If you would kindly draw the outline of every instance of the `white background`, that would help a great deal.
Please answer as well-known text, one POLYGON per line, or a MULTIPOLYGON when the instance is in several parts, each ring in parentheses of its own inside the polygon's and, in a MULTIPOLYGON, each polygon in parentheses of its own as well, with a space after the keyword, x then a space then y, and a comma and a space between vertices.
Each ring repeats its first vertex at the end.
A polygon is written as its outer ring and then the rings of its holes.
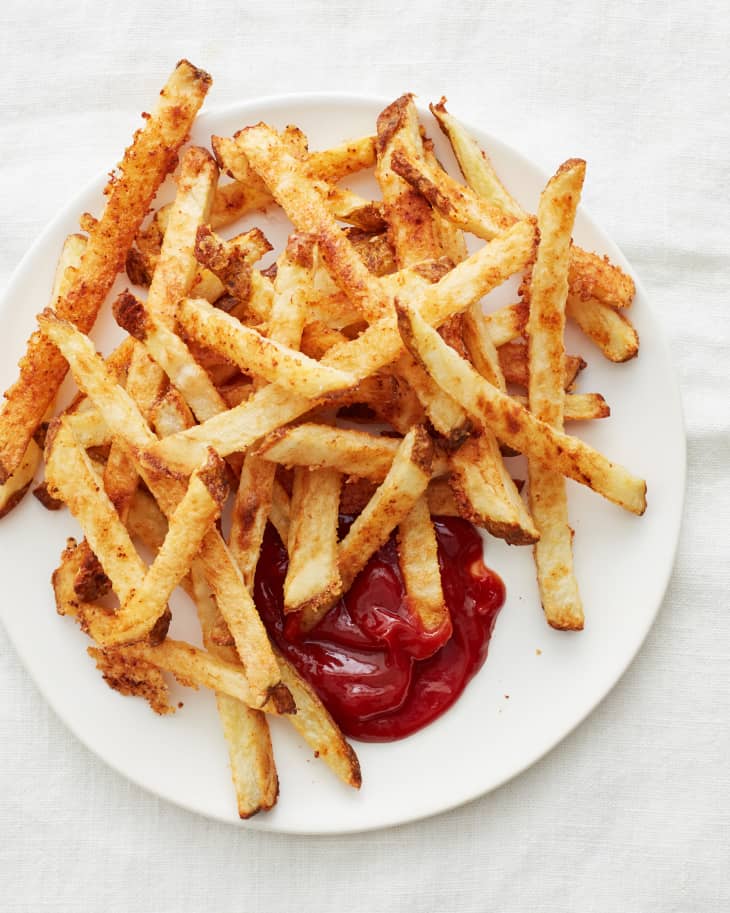
POLYGON ((666 326, 683 391, 689 441, 688 501, 676 569, 662 611, 640 655, 612 694, 580 728, 536 767, 490 796, 430 821, 357 838, 284 838, 217 825, 159 802, 104 767, 52 716, 2 634, 0 652, 0 905, 3 910, 126 913, 149 911, 440 911, 627 913, 722 911, 730 906, 728 607, 730 321, 728 299, 730 105, 728 101, 729 3, 539 3, 268 2, 264 4, 128 2, 124 4, 6 2, 0 12, 0 205, 3 217, 0 282, 3 286, 33 238, 81 184, 112 165, 176 60, 184 55, 214 75, 210 106, 276 92, 331 89, 393 96, 412 89, 425 101, 447 94, 453 111, 500 137, 549 170, 571 154, 587 158, 589 169, 583 200, 631 261, 666 326))

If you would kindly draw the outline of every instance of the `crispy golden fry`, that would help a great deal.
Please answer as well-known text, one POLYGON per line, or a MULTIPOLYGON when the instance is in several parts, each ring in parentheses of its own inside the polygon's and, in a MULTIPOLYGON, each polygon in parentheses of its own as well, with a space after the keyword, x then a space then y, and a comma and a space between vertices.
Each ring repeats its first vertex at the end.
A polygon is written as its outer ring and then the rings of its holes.
POLYGON ((392 169, 393 148, 398 144, 408 145, 418 155, 423 155, 423 147, 418 121, 412 95, 404 95, 383 110, 377 119, 377 160, 375 174, 382 193, 388 225, 388 235, 395 251, 397 266, 401 268, 440 255, 440 235, 429 203, 392 169))
POLYGON ((113 619, 97 628, 94 622, 90 624, 91 633, 98 642, 103 644, 125 642, 136 639, 137 633, 147 625, 149 618, 161 615, 165 610, 167 599, 177 585, 187 573, 204 537, 219 517, 228 490, 223 462, 212 450, 209 459, 201 469, 192 475, 185 495, 170 518, 167 534, 141 585, 123 604, 113 619))
POLYGON ((446 388, 480 424, 491 429, 499 440, 592 489, 635 514, 642 514, 646 507, 646 483, 579 440, 559 432, 537 419, 516 402, 480 377, 474 369, 441 339, 419 314, 402 304, 398 321, 405 343, 422 361, 436 381, 446 388))
POLYGON ((414 426, 401 443, 386 477, 339 545, 338 564, 344 592, 349 588, 372 554, 385 542, 392 531, 406 516, 426 489, 431 475, 431 465, 433 449, 430 439, 423 426, 414 426))
POLYGON ((0 518, 4 517, 20 502, 31 485, 42 459, 42 450, 32 438, 27 446, 20 463, 4 483, 0 485, 0 518))
MULTIPOLYGON (((343 474, 366 478, 379 483, 385 479, 400 445, 400 440, 390 437, 315 423, 303 423, 275 431, 263 440, 257 451, 259 456, 288 467, 333 468, 343 474)), ((442 475, 449 470, 445 458, 434 457, 432 464, 433 475, 442 475)))
POLYGON ((622 363, 637 356, 639 349, 639 338, 635 329, 622 312, 611 307, 594 298, 590 298, 585 300, 574 294, 569 294, 566 307, 568 316, 576 323, 585 334, 601 351, 606 358, 613 362, 622 363))
POLYGON ((202 421, 227 410, 227 405, 206 372, 197 362, 184 342, 171 328, 154 316, 143 303, 129 292, 122 292, 114 303, 113 310, 118 324, 145 346, 146 350, 181 393, 197 419, 202 421))
MULTIPOLYGON (((525 212, 506 190, 497 177, 488 158, 458 122, 446 111, 444 98, 438 105, 432 105, 431 110, 451 144, 468 185, 477 195, 476 201, 470 193, 447 176, 445 188, 443 184, 439 187, 447 196, 454 208, 461 211, 461 217, 466 218, 468 208, 472 219, 476 217, 480 201, 486 201, 513 219, 525 218, 525 212)), ((569 280, 571 292, 582 298, 596 297, 604 304, 616 307, 625 307, 631 304, 635 293, 635 286, 632 279, 604 258, 573 246, 570 255, 569 280)))
MULTIPOLYGON (((529 296, 530 308, 527 330, 529 361, 528 397, 530 410, 536 417, 558 430, 563 430, 565 364, 564 333, 571 234, 585 174, 585 161, 574 159, 564 163, 550 180, 542 193, 538 209, 540 240, 531 275, 529 296)), ((559 629, 581 630, 584 623, 583 606, 573 568, 572 531, 568 523, 567 498, 563 476, 528 457, 529 498, 530 508, 540 535, 534 551, 541 600, 547 623, 559 629)))
POLYGON ((281 653, 275 651, 279 662, 282 680, 289 689, 296 703, 297 711, 295 715, 287 717, 289 721, 314 751, 315 756, 323 760, 346 785, 359 789, 362 782, 360 766, 357 756, 323 705, 316 693, 281 653))
POLYGON ((397 372, 416 394, 435 429, 446 438, 451 446, 458 447, 469 434, 471 429, 471 423, 461 406, 447 393, 436 385, 428 374, 413 358, 409 353, 405 352, 400 357, 395 366, 397 372))
MULTIPOLYGON (((81 263, 68 292, 56 304, 58 314, 88 332, 117 274, 122 267, 128 250, 157 189, 175 163, 177 151, 183 141, 211 83, 210 76, 185 61, 181 61, 163 89, 157 109, 137 133, 119 168, 119 174, 110 182, 105 211, 91 231, 81 263)), ((5 482, 21 462, 29 441, 54 398, 68 368, 60 354, 42 335, 33 334, 20 365, 20 377, 6 393, 7 401, 0 416, 0 483, 5 482)))
POLYGON ((500 347, 522 335, 525 327, 528 313, 528 307, 526 303, 521 302, 506 306, 483 316, 495 346, 500 347))
POLYGON ((249 452, 244 459, 233 512, 229 546, 232 554, 240 570, 247 588, 252 594, 257 563, 265 529, 271 510, 274 479, 276 467, 273 463, 260 459, 256 455, 249 452))
POLYGON ((450 457, 451 471, 450 483, 460 515, 476 525, 486 528, 491 534, 512 544, 524 545, 537 542, 539 534, 502 460, 496 438, 492 432, 485 430, 482 434, 471 438, 450 457))
POLYGON ((310 627, 310 619, 319 617, 319 607, 324 604, 329 608, 342 592, 342 584, 338 568, 338 518, 341 482, 341 474, 332 468, 310 469, 300 467, 295 471, 290 512, 290 524, 287 545, 289 564, 284 584, 284 609, 286 613, 301 612, 303 629, 310 627))
POLYGON ((524 218, 525 212, 500 181, 487 156, 476 141, 464 129, 459 122, 448 113, 445 106, 446 99, 442 98, 438 105, 429 106, 442 131, 448 138, 467 184, 484 200, 490 200, 505 213, 517 219, 524 218))
MULTIPOLYGON (((604 397, 597 393, 587 393, 581 394, 571 393, 564 396, 564 421, 581 421, 605 418, 611 416, 610 408, 604 397)), ((528 404, 528 396, 514 396, 513 398, 526 408, 528 404)))
MULTIPOLYGON (((224 734, 228 746, 232 777, 236 793, 239 816, 245 820, 260 811, 270 810, 278 798, 279 786, 268 724, 265 714, 221 692, 216 692, 216 703, 224 734)), ((217 646, 212 637, 213 629, 220 615, 203 570, 198 563, 194 562, 191 571, 191 595, 196 605, 206 650, 218 659, 237 661, 237 655, 233 649, 217 646)))
POLYGON ((65 418, 61 418, 51 426, 46 444, 46 460, 47 482, 51 495, 64 501, 82 526, 93 551, 98 557, 120 600, 126 601, 141 584, 147 569, 137 554, 128 535, 111 502, 105 494, 88 457, 75 440, 65 418))
POLYGON ((413 506, 408 514, 400 521, 397 540, 399 561, 407 596, 409 609, 419 620, 426 632, 442 631, 452 625, 443 594, 438 558, 436 537, 432 522, 426 495, 422 495, 413 506))
POLYGON ((141 661, 171 673, 181 684, 193 687, 202 686, 226 695, 256 709, 256 700, 242 666, 218 658, 189 644, 168 638, 160 644, 154 645, 140 643, 112 646, 101 651, 90 647, 88 653, 97 660, 105 658, 107 662, 114 662, 122 667, 131 662, 141 661))
POLYGON ((242 302, 247 302, 251 295, 252 266, 263 256, 273 248, 260 230, 256 228, 237 236, 229 241, 225 241, 213 232, 209 225, 200 225, 197 230, 195 246, 195 255, 198 262, 209 269, 222 283, 227 294, 242 302))
MULTIPOLYGON (((336 217, 366 230, 377 230, 384 225, 377 206, 344 189, 331 186, 339 179, 374 163, 374 138, 367 137, 323 152, 303 156, 302 167, 307 177, 314 181, 336 217)), ((230 198, 237 194, 236 218, 252 210, 263 208, 272 202, 272 195, 251 167, 234 139, 213 136, 212 142, 215 153, 222 169, 237 181, 225 192, 230 198)), ((287 136, 282 139, 290 154, 300 158, 287 136)), ((233 210, 229 204, 229 217, 233 210)))
POLYGON ((178 318, 185 331, 196 339, 213 348, 246 372, 261 376, 283 389, 310 398, 316 398, 354 385, 358 379, 353 375, 319 363, 241 324, 233 318, 201 299, 183 299, 179 304, 178 318))
MULTIPOLYGON (((31 437, 19 464, 0 486, 0 519, 10 512, 22 499, 31 484, 42 459, 42 447, 31 437)), ((53 306, 57 305, 59 298, 67 294, 73 282, 86 247, 86 237, 73 233, 65 239, 56 269, 51 294, 51 301, 53 306)), ((44 421, 50 417, 51 406, 48 413, 44 417, 44 421)))
POLYGON ((259 457, 287 466, 308 466, 312 468, 328 468, 335 469, 344 474, 368 478, 381 483, 390 469, 400 442, 394 439, 364 432, 311 423, 305 423, 276 430, 262 442, 257 451, 259 457))

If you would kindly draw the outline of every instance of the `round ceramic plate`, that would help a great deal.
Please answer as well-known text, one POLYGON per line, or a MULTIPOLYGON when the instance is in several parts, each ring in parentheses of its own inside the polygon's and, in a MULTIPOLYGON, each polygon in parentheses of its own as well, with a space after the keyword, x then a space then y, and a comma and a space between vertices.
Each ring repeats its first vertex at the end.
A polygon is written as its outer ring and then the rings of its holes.
MULTIPOLYGON (((632 516, 587 490, 568 481, 570 519, 575 531, 575 563, 586 612, 586 629, 577 635, 549 630, 540 607, 531 550, 486 539, 486 562, 501 574, 507 586, 507 601, 497 620, 487 662, 453 708, 425 730, 394 744, 355 744, 363 769, 362 791, 346 789, 312 754, 285 722, 273 719, 272 730, 282 792, 276 809, 241 826, 293 833, 346 833, 401 823, 444 811, 490 791, 534 763, 579 724, 610 690, 639 649, 659 608, 670 575, 680 524, 684 489, 685 443, 679 395, 661 328, 640 287, 630 314, 641 336, 641 356, 625 365, 612 365, 569 326, 566 348, 585 357, 589 365, 579 378, 579 390, 603 392, 611 407, 612 417, 573 428, 583 439, 648 480, 648 509, 643 519, 632 516)), ((16 649, 47 700, 75 734, 103 760, 135 783, 174 803, 213 818, 239 824, 225 746, 211 694, 175 688, 173 698, 184 701, 184 708, 171 717, 157 717, 143 701, 123 697, 107 688, 86 652, 88 642, 73 622, 56 614, 49 580, 67 536, 80 534, 68 512, 49 513, 29 496, 0 526, 0 565, 3 583, 2 617, 16 649)), ((272 97, 199 117, 191 141, 208 146, 211 132, 224 135, 263 119, 280 128, 295 122, 306 132, 314 149, 373 131, 376 117, 387 101, 334 95, 272 97)), ((101 211, 105 178, 100 177, 74 199, 39 238, 17 269, 1 302, 0 386, 7 388, 37 312, 46 305, 56 259, 65 235, 76 230, 79 213, 101 211)), ((547 176, 507 146, 474 127, 502 179, 528 211, 534 211, 547 176)), ((630 268, 616 247, 581 210, 575 228, 575 241, 630 268)), ((182 596, 173 603, 173 636, 198 640, 193 609, 182 596)), ((235 226, 259 224, 278 246, 286 237, 288 221, 274 209, 235 226)), ((457 175, 450 150, 427 112, 421 112, 441 159, 457 175)), ((107 312, 93 334, 101 351, 109 351, 118 335, 107 312)), ((514 300, 515 285, 494 291, 484 302, 486 310, 514 300)), ((366 192, 370 178, 360 176, 352 184, 366 192)))

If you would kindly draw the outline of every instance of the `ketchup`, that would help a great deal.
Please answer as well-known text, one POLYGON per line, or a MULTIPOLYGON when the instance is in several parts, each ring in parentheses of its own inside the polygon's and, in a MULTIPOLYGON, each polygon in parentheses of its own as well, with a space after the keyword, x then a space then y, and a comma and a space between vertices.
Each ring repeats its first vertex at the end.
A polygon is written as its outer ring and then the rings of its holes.
MULTIPOLYGON (((345 735, 366 741, 393 741, 412 734, 445 712, 456 700, 485 661, 492 629, 506 593, 501 579, 482 562, 482 540, 474 528, 463 519, 447 517, 434 519, 443 590, 452 623, 434 632, 426 632, 409 609, 393 536, 370 560, 349 591, 309 633, 299 632, 295 615, 283 616, 283 585, 288 564, 287 553, 271 523, 267 526, 256 572, 254 598, 266 628, 276 644, 315 689, 345 735)), ((355 518, 341 517, 341 534, 355 518)))

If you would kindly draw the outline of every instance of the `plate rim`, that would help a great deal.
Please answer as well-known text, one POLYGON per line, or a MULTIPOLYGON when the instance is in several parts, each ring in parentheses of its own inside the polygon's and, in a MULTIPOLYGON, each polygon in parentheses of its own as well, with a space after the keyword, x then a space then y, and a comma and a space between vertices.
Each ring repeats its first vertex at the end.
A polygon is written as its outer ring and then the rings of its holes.
MULTIPOLYGON (((413 823, 451 811, 497 790, 542 760, 587 719, 606 699, 634 661, 642 648, 664 603, 676 562, 682 530, 687 488, 687 433, 680 383, 667 335, 639 277, 614 239, 603 231, 582 203, 581 214, 591 227, 608 240, 618 256, 611 256, 634 277, 636 289, 659 331, 653 342, 658 345, 669 368, 669 385, 677 419, 677 428, 682 444, 678 466, 680 486, 676 528, 660 586, 657 604, 647 618, 635 645, 611 673, 601 695, 546 742, 538 752, 487 787, 471 791, 466 795, 432 809, 405 815, 395 814, 377 823, 344 822, 340 827, 321 830, 267 823, 259 816, 246 820, 226 817, 157 791, 122 768, 115 759, 104 756, 80 733, 57 703, 55 693, 44 690, 36 677, 32 663, 0 611, 0 616, 9 641, 42 698, 79 742, 92 754, 116 773, 151 795, 201 817, 236 827, 264 832, 309 836, 327 836, 362 833, 413 823)), ((195 121, 194 129, 204 128, 208 119, 219 119, 249 108, 274 110, 304 103, 316 103, 326 107, 333 104, 344 104, 369 108, 388 105, 393 100, 379 95, 342 92, 318 91, 268 94, 231 102, 204 110, 195 121)), ((48 237, 77 216, 75 201, 105 185, 109 174, 105 172, 94 176, 73 193, 45 225, 13 269, 0 298, 0 315, 5 311, 10 290, 37 255, 48 237)), ((502 147, 518 164, 538 171, 545 181, 548 176, 543 167, 497 136, 475 125, 468 116, 459 120, 471 132, 502 147)), ((428 108, 416 102, 420 115, 428 115, 428 108)))

